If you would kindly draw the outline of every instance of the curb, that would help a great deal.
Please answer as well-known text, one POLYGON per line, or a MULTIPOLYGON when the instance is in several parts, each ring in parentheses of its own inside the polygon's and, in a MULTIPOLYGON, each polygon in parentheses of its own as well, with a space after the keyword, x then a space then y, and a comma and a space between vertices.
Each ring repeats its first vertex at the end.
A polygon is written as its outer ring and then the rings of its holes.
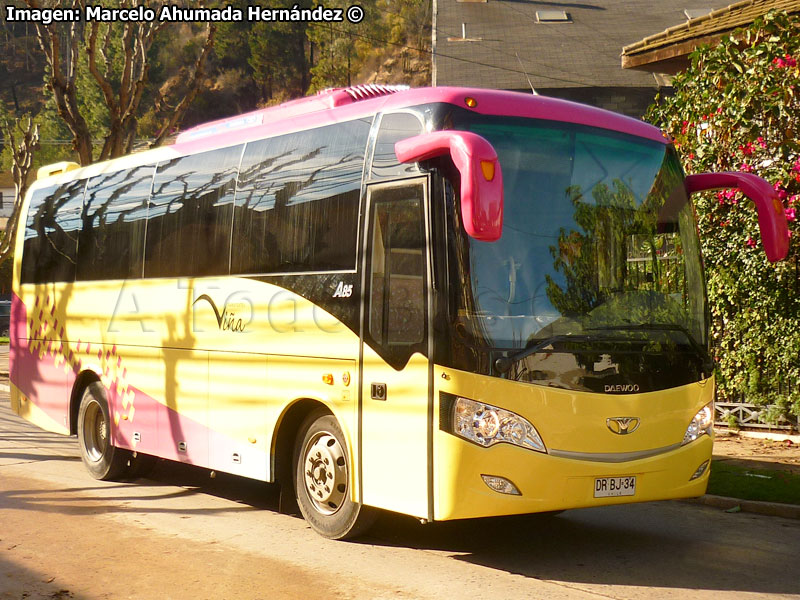
POLYGON ((796 444, 800 444, 800 435, 790 434, 773 431, 734 431, 727 428, 719 428, 715 426, 715 432, 716 436, 724 438, 732 438, 741 437, 753 439, 757 439, 777 441, 790 441, 796 444))
POLYGON ((706 494, 698 498, 686 500, 689 502, 717 508, 732 512, 745 512, 791 519, 800 519, 800 505, 795 505, 780 503, 761 501, 745 500, 734 498, 706 494))

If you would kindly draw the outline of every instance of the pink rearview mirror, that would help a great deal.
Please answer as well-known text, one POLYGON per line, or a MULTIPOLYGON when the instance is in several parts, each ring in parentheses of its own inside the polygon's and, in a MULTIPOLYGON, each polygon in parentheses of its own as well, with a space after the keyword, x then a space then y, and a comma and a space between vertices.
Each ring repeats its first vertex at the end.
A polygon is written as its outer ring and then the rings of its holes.
POLYGON ((474 133, 462 131, 439 131, 415 136, 395 143, 395 153, 399 161, 404 163, 417 162, 449 154, 461 176, 461 189, 460 196, 462 220, 466 231, 471 237, 483 241, 496 241, 502 236, 503 208, 503 184, 501 168, 495 150, 486 139, 474 133))
POLYGON ((702 191, 725 188, 736 188, 753 201, 756 206, 763 246, 770 262, 776 262, 785 258, 788 252, 789 244, 789 233, 783 206, 775 190, 766 180, 753 174, 737 172, 723 172, 688 175, 685 180, 685 186, 688 194, 702 191))

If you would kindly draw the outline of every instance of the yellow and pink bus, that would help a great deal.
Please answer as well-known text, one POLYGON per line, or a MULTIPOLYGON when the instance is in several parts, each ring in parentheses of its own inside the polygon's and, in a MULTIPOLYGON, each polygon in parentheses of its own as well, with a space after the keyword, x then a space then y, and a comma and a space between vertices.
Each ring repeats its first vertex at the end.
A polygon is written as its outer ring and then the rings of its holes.
POLYGON ((718 187, 737 187, 757 204, 764 249, 772 261, 785 256, 789 240, 783 211, 770 185, 749 173, 685 175, 670 141, 651 125, 601 110, 538 96, 479 89, 360 86, 336 90, 187 130, 172 145, 81 168, 68 162, 43 169, 24 202, 16 246, 11 324, 11 402, 15 412, 48 430, 77 436, 85 466, 96 479, 132 478, 157 457, 280 484, 283 495, 296 501, 312 528, 326 537, 343 538, 361 533, 379 508, 427 521, 555 511, 572 508, 697 496, 706 491, 711 453, 714 386, 702 259, 690 193, 718 187))

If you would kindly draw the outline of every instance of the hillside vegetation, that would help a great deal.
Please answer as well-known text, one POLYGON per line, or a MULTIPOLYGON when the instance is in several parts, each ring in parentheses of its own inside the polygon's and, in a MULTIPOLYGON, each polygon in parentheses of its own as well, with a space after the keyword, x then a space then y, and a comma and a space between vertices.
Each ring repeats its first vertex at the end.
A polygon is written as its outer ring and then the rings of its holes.
MULTIPOLYGON (((199 90, 180 124, 181 129, 212 120, 283 102, 328 88, 367 83, 426 85, 430 80, 430 2, 423 0, 379 0, 364 4, 365 17, 361 23, 297 23, 241 22, 217 24, 213 50, 206 61, 199 90)), ((38 165, 66 159, 75 160, 71 132, 60 118, 46 83, 51 75, 31 24, 4 22, 0 31, 0 109, 12 120, 27 114, 35 116, 41 130, 41 147, 34 162, 38 165)), ((148 78, 136 126, 137 147, 144 147, 162 131, 165 120, 186 92, 192 69, 206 38, 205 23, 172 24, 160 32, 148 53, 148 78)), ((76 82, 81 111, 98 143, 108 134, 109 109, 90 75, 85 56, 80 57, 76 82)), ((118 73, 122 42, 117 38, 110 44, 107 58, 111 73, 118 73)), ((325 7, 348 7, 344 0, 330 0, 325 7)), ((2 169, 9 169, 9 152, 4 148, 2 169)), ((265 7, 285 5, 277 0, 259 2, 265 7)), ((235 0, 232 6, 245 8, 247 1, 235 0)), ((305 0, 293 4, 311 6, 311 1, 305 0)))

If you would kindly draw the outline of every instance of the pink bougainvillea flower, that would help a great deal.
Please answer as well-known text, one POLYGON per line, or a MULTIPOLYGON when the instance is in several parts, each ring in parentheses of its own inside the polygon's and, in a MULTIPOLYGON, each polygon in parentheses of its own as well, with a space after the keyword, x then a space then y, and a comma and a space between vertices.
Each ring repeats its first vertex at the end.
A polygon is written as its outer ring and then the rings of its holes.
POLYGON ((739 145, 739 149, 745 156, 749 156, 752 155, 753 151, 753 143, 748 141, 747 143, 743 145, 739 145))
POLYGON ((785 214, 786 220, 790 222, 794 222, 796 219, 796 212, 795 208, 788 208, 786 209, 785 210, 785 214))
POLYGON ((797 63, 796 59, 789 54, 785 54, 784 57, 775 57, 772 62, 776 66, 779 68, 796 67, 797 63))
POLYGON ((779 200, 783 200, 787 197, 787 193, 785 189, 783 189, 783 182, 778 180, 773 186, 773 188, 777 193, 779 200))
POLYGON ((755 241, 752 237, 748 237, 746 244, 748 247, 753 248, 756 246, 756 242, 755 241))
POLYGON ((753 168, 752 166, 745 162, 743 162, 740 167, 740 170, 744 172, 748 173, 752 172, 753 168))
POLYGON ((759 136, 757 139, 757 141, 761 147, 762 148, 766 149, 767 147, 767 145, 763 137, 759 136))

